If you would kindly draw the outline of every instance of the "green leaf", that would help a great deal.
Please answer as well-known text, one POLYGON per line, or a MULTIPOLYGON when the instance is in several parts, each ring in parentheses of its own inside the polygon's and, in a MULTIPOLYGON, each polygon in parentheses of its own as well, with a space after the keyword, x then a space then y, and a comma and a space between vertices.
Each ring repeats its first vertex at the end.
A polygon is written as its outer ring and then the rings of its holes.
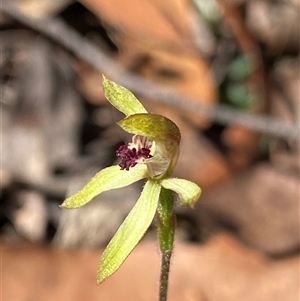
POLYGON ((110 190, 127 186, 141 179, 146 178, 148 174, 146 166, 142 164, 139 164, 129 170, 121 170, 119 166, 112 166, 104 169, 99 172, 79 191, 73 195, 69 197, 62 203, 61 207, 71 209, 80 207, 91 201, 93 198, 103 192, 110 190))
POLYGON ((255 62, 251 61, 246 55, 240 55, 233 59, 228 68, 228 76, 231 80, 235 80, 237 81, 244 80, 252 71, 254 67, 255 69, 255 62))
POLYGON ((135 114, 128 117, 118 122, 117 124, 128 133, 145 136, 150 138, 153 140, 159 140, 163 141, 167 139, 175 141, 179 146, 181 136, 178 128, 174 122, 167 118, 163 116, 156 114, 145 114, 141 113, 139 114, 135 114))
POLYGON ((140 240, 150 225, 154 217, 158 204, 161 187, 158 182, 149 180, 146 184, 139 199, 118 230, 110 242, 102 255, 98 271, 97 283, 99 284, 116 272, 124 261, 129 255, 140 240))
POLYGON ((227 86, 225 91, 228 102, 229 102, 235 106, 242 109, 246 109, 250 108, 253 103, 254 98, 253 93, 246 83, 232 83, 227 86))
POLYGON ((108 101, 117 109, 122 112, 127 116, 129 116, 133 114, 142 113, 147 113, 146 109, 144 107, 134 95, 127 89, 119 85, 114 82, 109 80, 103 75, 103 84, 104 94, 108 101))
POLYGON ((187 206, 186 205, 193 207, 195 203, 199 198, 201 194, 202 191, 200 187, 196 184, 190 181, 183 179, 173 178, 170 178, 162 180, 161 184, 164 188, 172 190, 178 194, 180 201, 181 205, 187 206))

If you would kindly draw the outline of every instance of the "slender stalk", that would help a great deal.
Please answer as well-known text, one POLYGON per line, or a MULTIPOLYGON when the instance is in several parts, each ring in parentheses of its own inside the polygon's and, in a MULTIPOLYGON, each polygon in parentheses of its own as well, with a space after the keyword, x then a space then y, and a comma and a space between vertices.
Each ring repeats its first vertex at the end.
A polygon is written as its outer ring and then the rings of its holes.
POLYGON ((170 265, 170 261, 172 253, 172 251, 166 251, 161 253, 161 271, 160 280, 159 297, 159 301, 167 301, 168 281, 169 277, 170 265))
POLYGON ((158 236, 161 254, 161 270, 159 292, 159 301, 167 301, 168 283, 170 267, 170 263, 173 247, 176 221, 176 217, 174 211, 174 195, 172 191, 162 188, 160 196, 160 199, 157 210, 158 216, 157 220, 158 236))

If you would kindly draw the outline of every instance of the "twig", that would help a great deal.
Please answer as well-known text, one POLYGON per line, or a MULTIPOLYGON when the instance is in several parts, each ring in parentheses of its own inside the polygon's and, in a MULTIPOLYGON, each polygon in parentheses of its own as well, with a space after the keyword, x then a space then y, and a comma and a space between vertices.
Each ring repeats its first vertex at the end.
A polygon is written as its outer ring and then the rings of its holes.
POLYGON ((243 126, 262 133, 285 138, 292 138, 300 140, 300 129, 299 125, 277 120, 265 115, 258 116, 251 114, 241 112, 223 105, 211 106, 201 104, 197 101, 186 96, 148 81, 127 71, 111 59, 103 52, 59 19, 45 19, 40 21, 27 17, 21 13, 11 4, 9 0, 2 0, 1 10, 18 21, 47 36, 55 41, 95 68, 103 73, 108 77, 110 77, 133 92, 142 96, 175 106, 185 110, 190 110, 207 116, 216 122, 222 124, 239 124, 243 126))

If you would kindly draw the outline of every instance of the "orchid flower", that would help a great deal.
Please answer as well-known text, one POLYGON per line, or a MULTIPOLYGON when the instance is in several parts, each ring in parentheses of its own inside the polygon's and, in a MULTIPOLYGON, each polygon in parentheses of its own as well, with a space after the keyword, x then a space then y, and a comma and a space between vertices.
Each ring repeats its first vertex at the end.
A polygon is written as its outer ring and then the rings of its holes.
POLYGON ((69 197, 62 203, 61 208, 78 208, 88 203, 96 196, 103 192, 113 189, 124 187, 142 179, 146 179, 145 185, 138 200, 111 240, 103 253, 98 270, 97 283, 101 283, 115 272, 129 255, 141 239, 150 225, 156 214, 161 252, 170 258, 173 246, 175 224, 174 203, 174 192, 178 195, 181 205, 188 205, 192 207, 200 196, 201 190, 199 186, 192 182, 186 180, 171 177, 179 155, 179 148, 181 136, 179 129, 172 121, 161 115, 148 113, 143 106, 130 91, 107 79, 103 75, 103 86, 106 99, 116 108, 127 116, 117 123, 123 130, 133 135, 131 142, 123 145, 115 152, 120 161, 119 165, 108 167, 98 172, 80 191, 69 197))

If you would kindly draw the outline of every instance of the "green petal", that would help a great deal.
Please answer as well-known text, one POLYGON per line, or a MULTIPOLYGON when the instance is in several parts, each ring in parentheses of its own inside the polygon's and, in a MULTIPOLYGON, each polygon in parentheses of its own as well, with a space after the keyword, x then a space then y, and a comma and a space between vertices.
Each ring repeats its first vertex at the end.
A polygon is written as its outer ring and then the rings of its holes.
POLYGON ((183 179, 173 178, 170 178, 162 180, 161 184, 164 188, 172 190, 177 193, 180 199, 181 206, 182 205, 187 205, 193 207, 195 203, 199 198, 201 194, 202 191, 200 187, 196 184, 190 181, 183 179))
POLYGON ((180 132, 176 124, 167 118, 163 116, 156 114, 150 114, 138 113, 140 114, 135 114, 128 117, 122 120, 117 123, 121 128, 130 133, 133 134, 145 136, 150 138, 153 140, 159 140, 163 141, 167 139, 168 140, 174 140, 179 146, 180 138, 180 132))
POLYGON ((117 109, 122 112, 127 116, 134 114, 141 113, 147 113, 146 109, 143 106, 139 101, 130 91, 114 82, 109 80, 103 75, 103 84, 104 94, 108 101, 117 109))
POLYGON ((158 182, 149 180, 146 184, 138 201, 126 218, 110 242, 102 255, 102 256, 98 271, 97 283, 99 284, 113 274, 121 265, 141 239, 153 220, 158 204, 161 187, 158 182))
POLYGON ((121 170, 119 166, 112 166, 104 169, 99 172, 79 191, 73 195, 69 197, 62 203, 61 207, 71 209, 80 207, 91 201, 94 197, 103 192, 110 190, 127 186, 141 179, 146 178, 148 174, 146 166, 142 164, 139 164, 129 170, 121 170))

